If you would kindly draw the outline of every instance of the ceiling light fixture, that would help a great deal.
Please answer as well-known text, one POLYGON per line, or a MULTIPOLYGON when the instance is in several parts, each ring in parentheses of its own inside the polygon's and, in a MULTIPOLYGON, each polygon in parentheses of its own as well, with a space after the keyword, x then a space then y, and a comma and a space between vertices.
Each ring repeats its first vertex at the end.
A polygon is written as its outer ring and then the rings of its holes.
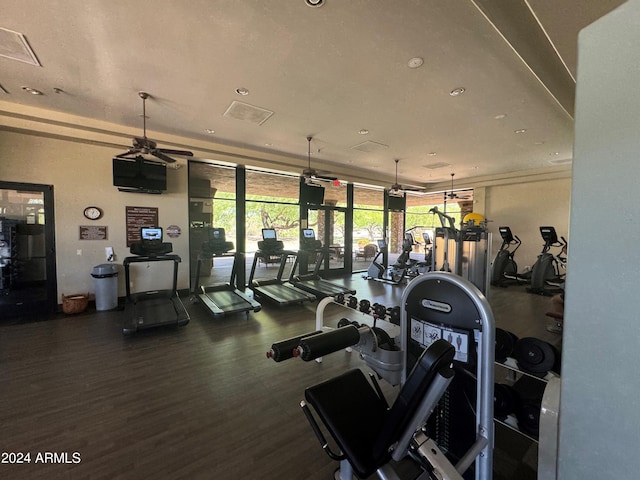
POLYGON ((524 129, 518 129, 513 132, 516 134, 521 134, 526 132, 528 130, 524 129))
POLYGON ((369 134, 369 130, 367 129, 360 129, 358 133, 361 135, 365 135, 369 134))
POLYGON ((421 67, 424 63, 424 62, 423 58, 419 57, 412 57, 408 62, 408 67, 414 69, 421 67))
POLYGON ((462 95, 465 91, 465 88, 463 87, 459 87, 454 89, 450 92, 450 96, 458 96, 462 95))
POLYGON ((44 94, 40 91, 36 89, 31 88, 31 87, 24 86, 23 85, 22 90, 33 95, 42 95, 44 94))
POLYGON ((494 116, 494 119, 499 120, 504 119, 506 116, 506 114, 499 114, 494 116))
POLYGON ((249 90, 247 88, 241 87, 235 90, 237 94, 242 95, 240 96, 245 96, 249 94, 249 90))
POLYGON ((435 152, 429 152, 427 155, 432 157, 437 155, 437 153, 435 152))
POLYGON ((306 5, 313 8, 322 7, 320 6, 324 5, 324 0, 305 0, 306 5))

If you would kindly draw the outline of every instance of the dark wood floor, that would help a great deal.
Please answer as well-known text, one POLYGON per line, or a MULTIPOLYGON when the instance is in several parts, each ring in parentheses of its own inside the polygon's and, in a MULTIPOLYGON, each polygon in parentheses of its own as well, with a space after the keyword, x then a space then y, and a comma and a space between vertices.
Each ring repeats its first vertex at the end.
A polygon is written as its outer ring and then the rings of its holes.
MULTIPOLYGON (((314 329, 315 304, 281 308, 265 304, 261 312, 216 319, 185 299, 192 320, 186 327, 149 330, 126 338, 122 334, 123 310, 104 312, 89 311, 75 316, 61 316, 43 321, 0 323, 0 452, 30 452, 31 464, 11 465, 0 463, 0 478, 23 479, 55 478, 92 479, 165 479, 193 478, 330 479, 336 466, 321 450, 298 406, 305 387, 361 364, 357 356, 342 351, 326 357, 322 364, 292 360, 276 364, 264 357, 272 342, 314 329), (53 464, 35 463, 37 452, 67 453, 70 463, 78 452, 81 463, 53 464)), ((549 309, 549 298, 526 294, 523 287, 492 290, 490 297, 497 325, 521 336, 533 336, 557 343, 560 336, 547 332, 544 312, 549 309)), ((343 280, 358 290, 358 297, 391 306, 399 303, 402 288, 364 280, 358 274, 343 280)))

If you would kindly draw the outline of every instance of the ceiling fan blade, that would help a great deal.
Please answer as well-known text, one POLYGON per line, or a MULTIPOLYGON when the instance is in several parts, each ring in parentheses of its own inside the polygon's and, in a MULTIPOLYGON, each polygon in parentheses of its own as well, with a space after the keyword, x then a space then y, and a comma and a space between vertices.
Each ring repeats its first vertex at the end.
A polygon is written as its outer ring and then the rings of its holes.
POLYGON ((152 150, 150 153, 154 156, 168 163, 174 163, 176 160, 168 156, 161 151, 159 150, 152 150))
POLYGON ((161 149, 157 149, 157 150, 170 155, 193 156, 193 152, 184 150, 174 150, 170 149, 160 148, 161 149))
POLYGON ((124 152, 115 156, 115 158, 124 158, 131 155, 136 154, 139 152, 137 149, 131 149, 126 152, 124 152))
POLYGON ((323 175, 317 175, 317 173, 314 177, 314 178, 329 181, 334 181, 338 180, 338 178, 333 176, 323 175))
POLYGON ((423 188, 408 186, 401 186, 401 189, 405 191, 420 192, 424 190, 423 188))

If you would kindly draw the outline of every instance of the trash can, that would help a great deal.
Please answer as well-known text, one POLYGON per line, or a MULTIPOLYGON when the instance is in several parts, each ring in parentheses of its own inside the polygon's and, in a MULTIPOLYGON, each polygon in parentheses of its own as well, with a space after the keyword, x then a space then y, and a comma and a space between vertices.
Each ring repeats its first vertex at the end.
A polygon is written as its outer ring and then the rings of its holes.
POLYGON ((118 270, 117 265, 110 263, 97 265, 93 269, 91 275, 94 279, 96 311, 116 309, 118 303, 118 284, 117 280, 118 270))

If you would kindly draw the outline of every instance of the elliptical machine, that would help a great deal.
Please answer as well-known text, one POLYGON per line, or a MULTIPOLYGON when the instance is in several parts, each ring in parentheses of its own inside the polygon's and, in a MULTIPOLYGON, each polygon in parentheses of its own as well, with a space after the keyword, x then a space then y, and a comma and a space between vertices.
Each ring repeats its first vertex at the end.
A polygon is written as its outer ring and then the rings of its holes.
POLYGON ((530 293, 551 296, 562 291, 561 286, 564 281, 564 275, 560 271, 560 267, 566 270, 566 257, 562 256, 566 251, 567 242, 565 238, 561 236, 559 241, 554 226, 540 226, 540 232, 545 243, 541 252, 533 266, 531 272, 531 286, 526 290, 530 293), (558 247, 562 250, 556 255, 549 252, 552 247, 558 247), (548 289, 549 285, 556 288, 548 289))
POLYGON ((500 248, 496 255, 492 266, 491 277, 491 286, 507 287, 507 280, 526 281, 523 277, 518 276, 517 269, 517 264, 514 259, 515 253, 522 243, 517 235, 513 235, 509 226, 500 226, 499 232, 503 240, 500 248))

